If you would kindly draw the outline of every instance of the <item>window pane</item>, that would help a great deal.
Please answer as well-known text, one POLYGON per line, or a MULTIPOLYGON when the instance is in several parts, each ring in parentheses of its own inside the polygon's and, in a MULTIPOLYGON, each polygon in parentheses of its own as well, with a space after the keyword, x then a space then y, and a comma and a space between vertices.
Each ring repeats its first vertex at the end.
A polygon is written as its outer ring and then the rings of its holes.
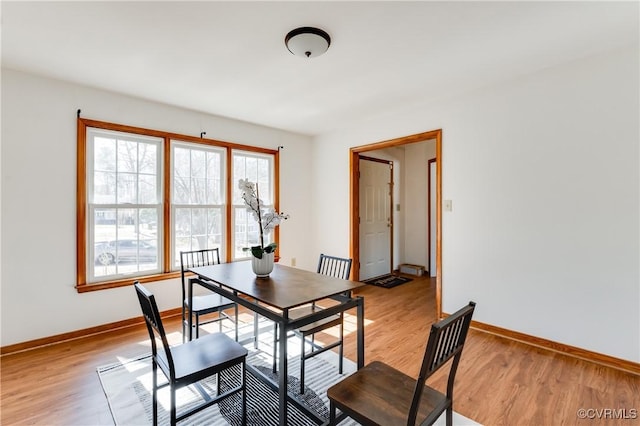
MULTIPOLYGON (((250 252, 242 250, 245 248, 249 248, 260 244, 259 227, 257 223, 244 207, 235 207, 234 224, 235 229, 234 234, 234 259, 241 258, 245 258, 250 256, 250 252)), ((272 242, 272 233, 267 236, 264 236, 264 244, 266 245, 272 242)))
POLYGON ((207 172, 206 174, 208 190, 206 194, 207 198, 205 203, 210 204, 215 204, 219 205, 224 203, 222 174, 223 170, 221 163, 222 163, 221 153, 217 152, 207 152, 207 172))
POLYGON ((204 151, 192 149, 191 152, 191 176, 195 178, 204 178, 206 175, 206 155, 204 151))
POLYGON ((219 205, 224 203, 223 158, 224 150, 218 148, 204 147, 192 144, 173 142, 173 147, 172 200, 173 204, 210 205, 219 205))
POLYGON ((202 178, 195 178, 195 177, 191 179, 191 185, 190 204, 196 204, 201 205, 206 203, 206 191, 207 193, 206 179, 202 178))
POLYGON ((180 263, 179 252, 204 249, 209 248, 219 248, 222 256, 223 249, 222 240, 222 231, 223 227, 222 214, 222 208, 176 208, 174 216, 175 218, 175 248, 174 265, 179 267, 180 263))
POLYGON ((233 189, 233 200, 234 205, 239 205, 243 204, 240 191, 237 184, 240 179, 246 179, 257 184, 260 199, 267 205, 272 205, 274 189, 272 187, 272 166, 273 156, 234 152, 233 189))
POLYGON ((179 204, 186 204, 189 202, 190 192, 190 184, 189 180, 190 176, 190 150, 175 146, 174 145, 173 154, 173 180, 172 184, 173 190, 173 202, 179 204))
POLYGON ((137 172, 138 169, 137 164, 137 157, 138 159, 137 150, 138 144, 139 143, 125 140, 118 140, 117 147, 117 168, 119 172, 137 172))
POLYGON ((157 173, 157 147, 155 144, 143 143, 139 143, 139 158, 138 167, 139 173, 154 175, 157 173))
POLYGON ((117 209, 95 209, 93 220, 94 222, 94 237, 93 239, 96 243, 113 240, 117 238, 117 209))
POLYGON ((116 186, 115 172, 116 168, 116 155, 115 150, 116 144, 115 139, 100 137, 96 137, 94 143, 94 156, 93 195, 94 203, 111 204, 115 202, 116 186))
POLYGON ((120 204, 128 203, 129 204, 133 204, 137 202, 137 175, 132 173, 118 173, 117 178, 117 203, 120 204))
POLYGON ((159 144, 135 140, 133 134, 131 140, 127 140, 126 135, 119 135, 117 139, 98 135, 93 140, 93 167, 88 170, 93 170, 93 193, 88 195, 94 204, 157 204, 159 199, 158 160, 159 144))
POLYGON ((114 138, 96 137, 94 141, 94 170, 99 171, 115 171, 116 167, 116 153, 115 151, 116 143, 114 138))
POLYGON ((121 209, 115 208, 113 209, 95 209, 94 214, 94 245, 90 249, 94 266, 93 276, 97 278, 133 274, 149 271, 157 271, 159 267, 158 235, 157 231, 158 213, 157 209, 121 209))
POLYGON ((113 172, 104 172, 96 171, 94 174, 94 178, 93 182, 94 186, 93 200, 95 204, 114 204, 116 199, 116 174, 113 172))
POLYGON ((158 191, 156 186, 157 184, 157 177, 153 175, 139 175, 138 180, 138 204, 156 204, 158 191))

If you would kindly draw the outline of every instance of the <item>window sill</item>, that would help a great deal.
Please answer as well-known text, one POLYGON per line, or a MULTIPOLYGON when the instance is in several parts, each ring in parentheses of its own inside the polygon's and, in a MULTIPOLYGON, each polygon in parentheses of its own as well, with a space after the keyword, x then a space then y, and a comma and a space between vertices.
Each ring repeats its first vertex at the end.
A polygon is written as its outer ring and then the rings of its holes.
POLYGON ((178 270, 174 272, 134 277, 117 280, 94 283, 85 283, 76 285, 76 289, 78 293, 82 293, 103 290, 114 288, 129 286, 133 285, 133 283, 137 281, 141 283, 145 283, 159 281, 176 278, 180 278, 181 274, 178 270))

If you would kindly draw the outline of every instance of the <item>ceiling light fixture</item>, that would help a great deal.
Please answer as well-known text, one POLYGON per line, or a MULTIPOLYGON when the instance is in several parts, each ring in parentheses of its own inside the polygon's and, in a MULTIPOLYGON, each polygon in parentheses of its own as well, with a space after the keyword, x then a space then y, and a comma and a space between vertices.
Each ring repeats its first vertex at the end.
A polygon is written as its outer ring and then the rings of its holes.
POLYGON ((319 56, 327 51, 331 43, 331 39, 328 33, 320 29, 312 27, 300 27, 289 32, 285 38, 285 44, 290 52, 295 55, 309 58, 319 56))

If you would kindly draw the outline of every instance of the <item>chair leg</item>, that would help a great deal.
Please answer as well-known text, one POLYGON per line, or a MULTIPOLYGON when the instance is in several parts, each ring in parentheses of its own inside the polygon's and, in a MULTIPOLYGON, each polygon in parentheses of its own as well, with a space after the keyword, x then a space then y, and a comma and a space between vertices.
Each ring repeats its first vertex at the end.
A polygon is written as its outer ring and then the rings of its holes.
POLYGON ((450 406, 446 411, 446 426, 452 426, 453 424, 452 417, 453 419, 453 413, 452 406, 450 406))
POLYGON ((152 372, 153 377, 152 378, 152 390, 153 388, 152 397, 153 422, 153 426, 157 426, 158 422, 157 397, 157 365, 154 359, 153 363, 152 372))
MULTIPOLYGON (((304 335, 301 335, 301 341, 300 370, 300 395, 304 394, 304 390, 305 368, 305 339, 304 335)), ((313 346, 312 349, 313 351, 313 346)))
POLYGON ((257 349, 258 349, 258 341, 259 335, 258 337, 259 329, 259 317, 257 313, 254 313, 254 348, 257 349))
POLYGON ((187 325, 185 307, 183 303, 182 308, 182 329, 183 343, 185 343, 186 339, 186 329, 187 325))
POLYGON ((199 338, 199 314, 196 313, 195 318, 196 318, 195 327, 195 331, 196 339, 199 338))
POLYGON ((276 322, 274 325, 273 352, 273 359, 272 372, 276 374, 277 368, 278 345, 278 325, 276 322))
POLYGON ((219 320, 218 318, 219 328, 219 332, 222 333, 222 322, 223 318, 222 314, 222 310, 218 310, 218 314, 219 320))
POLYGON ((236 302, 234 309, 234 314, 235 332, 235 341, 238 341, 238 305, 236 302))
POLYGON ((339 348, 339 374, 343 374, 343 358, 344 346, 343 333, 344 335, 343 318, 341 313, 341 320, 339 330, 339 339, 340 343, 339 348))
POLYGON ((336 408, 334 403, 330 399, 330 403, 329 424, 331 426, 336 425, 336 408))
POLYGON ((247 403, 246 380, 246 361, 241 365, 242 371, 242 424, 243 426, 247 424, 247 403))
POLYGON ((173 383, 169 384, 170 388, 171 398, 170 405, 171 403, 170 416, 170 422, 171 426, 175 426, 177 423, 177 413, 176 400, 175 387, 173 383))

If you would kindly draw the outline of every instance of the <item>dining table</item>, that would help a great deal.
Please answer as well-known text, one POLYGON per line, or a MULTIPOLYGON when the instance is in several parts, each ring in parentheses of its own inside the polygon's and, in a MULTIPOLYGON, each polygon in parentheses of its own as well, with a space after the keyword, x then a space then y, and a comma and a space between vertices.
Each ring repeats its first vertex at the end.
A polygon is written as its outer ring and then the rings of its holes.
MULTIPOLYGON (((357 369, 364 367, 364 297, 353 295, 353 290, 365 285, 364 283, 337 278, 306 270, 277 264, 267 278, 257 278, 252 269, 250 260, 235 262, 188 268, 196 276, 189 279, 188 298, 192 299, 193 285, 200 285, 229 299, 261 316, 267 318, 277 324, 277 343, 279 351, 277 384, 249 364, 247 367, 258 379, 262 380, 278 393, 278 413, 279 425, 283 426, 287 425, 287 415, 289 402, 308 415, 311 420, 318 424, 326 423, 327 419, 306 405, 292 393, 287 390, 288 374, 287 340, 291 331, 331 316, 356 308, 357 369), (289 313, 293 309, 329 298, 337 302, 302 317, 290 317, 289 313)), ((191 316, 189 316, 189 329, 191 329, 191 316)))

